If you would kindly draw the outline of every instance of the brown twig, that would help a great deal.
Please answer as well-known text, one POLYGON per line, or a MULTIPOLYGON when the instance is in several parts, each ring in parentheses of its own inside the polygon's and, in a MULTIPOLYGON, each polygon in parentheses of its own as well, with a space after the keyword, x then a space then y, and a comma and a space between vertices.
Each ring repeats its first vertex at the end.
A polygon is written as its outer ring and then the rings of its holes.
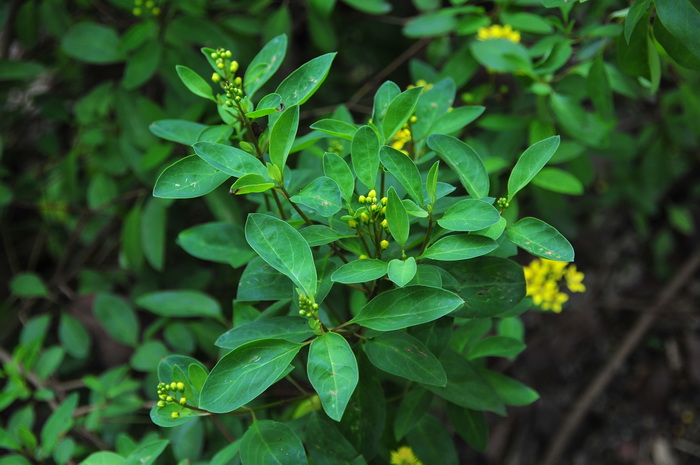
POLYGON ((687 260, 659 294, 655 302, 640 315, 635 324, 613 356, 590 383, 577 400, 574 408, 565 420, 563 425, 559 428, 541 465, 552 465, 560 463, 560 459, 572 435, 595 401, 644 336, 662 309, 693 276, 696 270, 700 265, 700 249, 697 249, 687 260))

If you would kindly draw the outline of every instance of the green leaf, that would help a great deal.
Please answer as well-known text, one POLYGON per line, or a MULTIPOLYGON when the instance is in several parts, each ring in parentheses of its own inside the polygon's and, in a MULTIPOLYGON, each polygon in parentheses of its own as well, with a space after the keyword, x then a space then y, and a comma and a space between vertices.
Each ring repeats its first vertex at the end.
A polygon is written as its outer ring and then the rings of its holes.
POLYGON ((411 38, 428 37, 435 37, 448 34, 454 30, 459 23, 455 16, 456 12, 445 9, 417 16, 408 21, 403 28, 403 34, 407 37, 411 38))
POLYGON ((674 60, 680 65, 689 69, 700 69, 700 58, 683 43, 674 37, 664 26, 662 22, 657 20, 653 26, 654 37, 669 55, 674 60))
POLYGON ((505 10, 499 14, 503 24, 511 25, 513 29, 524 32, 528 32, 536 34, 549 34, 553 32, 553 28, 548 19, 535 14, 522 12, 514 13, 509 13, 505 10))
POLYGON ((230 189, 230 194, 237 195, 243 195, 253 193, 260 193, 265 192, 275 187, 275 184, 271 182, 269 178, 258 174, 247 174, 236 180, 230 189))
POLYGON ((59 341, 69 355, 76 358, 81 359, 85 358, 90 354, 91 342, 90 335, 80 321, 66 313, 62 313, 58 330, 59 341))
POLYGON ((299 231, 311 248, 313 247, 322 245, 337 241, 337 240, 352 237, 352 235, 344 235, 324 225, 313 225, 300 229, 299 231))
POLYGON ((475 231, 483 229, 497 223, 500 218, 498 211, 489 203, 483 200, 471 199, 465 199, 456 203, 449 208, 438 221, 439 226, 451 231, 475 231))
POLYGON ((160 360, 168 355, 168 350, 163 343, 156 341, 149 341, 140 345, 132 355, 130 362, 131 367, 136 370, 144 372, 150 372, 156 370, 160 360))
POLYGON ((119 48, 120 42, 119 38, 116 32, 113 28, 90 22, 81 22, 71 27, 63 36, 61 40, 61 47, 65 53, 72 57, 84 62, 96 64, 106 64, 122 61, 125 57, 119 48))
POLYGON ((500 373, 489 370, 482 370, 481 373, 492 387, 500 399, 507 405, 522 406, 528 405, 540 398, 536 391, 515 380, 500 373))
POLYGON ((466 260, 485 255, 496 249, 499 244, 494 240, 485 236, 460 234, 458 235, 451 235, 441 238, 429 247, 419 258, 423 259, 427 258, 435 260, 446 261, 453 261, 466 260))
POLYGON ((614 110, 612 90, 609 77, 605 68, 605 63, 600 53, 593 62, 589 71, 587 79, 587 86, 588 94, 593 102, 598 113, 606 120, 610 120, 614 118, 614 110))
POLYGON ((454 351, 447 349, 439 359, 447 375, 447 383, 446 387, 441 387, 424 384, 424 387, 440 397, 459 406, 481 411, 490 411, 505 416, 505 407, 493 388, 479 372, 472 363, 466 360, 454 351))
POLYGON ((282 63, 286 54, 287 42, 287 36, 283 34, 274 38, 267 43, 253 59, 246 70, 243 79, 245 95, 252 100, 254 94, 274 75, 282 63))
POLYGON ((295 139, 299 123, 299 105, 286 106, 288 107, 281 114, 272 127, 270 134, 269 148, 270 160, 276 166, 283 171, 289 154, 295 139))
POLYGON ((464 306, 459 312, 460 316, 471 318, 485 318, 494 316, 509 310, 519 303, 526 296, 526 285, 522 266, 510 260, 496 257, 481 257, 477 259, 464 262, 450 268, 452 275, 462 284, 458 294, 464 299, 464 306))
POLYGON ((57 443, 60 436, 69 431, 73 424, 73 414, 78 404, 79 397, 78 393, 71 393, 48 418, 42 428, 40 436, 40 448, 37 452, 37 459, 41 460, 50 456, 57 443))
POLYGON ((271 266, 288 277, 310 298, 315 297, 317 284, 317 275, 310 247, 298 231, 285 222, 268 215, 256 213, 248 215, 245 227, 246 238, 251 247, 271 266))
POLYGON ((45 70, 41 64, 35 62, 7 60, 0 60, 0 81, 13 80, 19 80, 30 79, 38 75, 45 70))
POLYGON ((79 463, 79 465, 126 465, 126 459, 119 455, 113 452, 103 451, 95 452, 89 455, 89 456, 79 463))
POLYGON ((480 452, 484 452, 488 443, 489 431, 483 412, 473 410, 451 406, 446 409, 451 424, 459 435, 472 447, 480 452))
POLYGON ((483 236, 488 237, 494 240, 498 240, 502 236, 504 231, 507 224, 507 221, 502 215, 498 222, 493 225, 486 228, 480 230, 474 231, 470 234, 480 235, 483 236))
POLYGON ((472 148, 455 137, 439 134, 432 134, 428 139, 428 146, 433 150, 437 152, 453 171, 457 173, 463 186, 466 188, 468 193, 475 199, 487 197, 490 185, 488 174, 482 160, 479 156, 472 148))
POLYGON ((325 412, 331 418, 336 421, 341 421, 343 414, 359 380, 357 361, 351 348, 343 336, 332 332, 327 332, 312 341, 309 351, 307 370, 309 380, 318 394, 325 412))
POLYGON ((470 50, 475 60, 482 65, 496 72, 503 73, 526 72, 532 69, 532 64, 527 48, 520 44, 512 42, 506 39, 499 38, 482 41, 474 41, 470 43, 470 50))
POLYGON ((454 443, 443 422, 433 416, 427 413, 408 434, 408 443, 422 463, 446 465, 458 465, 458 458, 454 443))
POLYGON ((365 13, 377 15, 381 14, 385 14, 392 10, 392 4, 382 0, 343 0, 345 3, 354 8, 365 13))
POLYGON ((93 311, 103 327, 110 336, 117 341, 121 342, 130 346, 136 346, 138 341, 139 329, 139 323, 135 313, 131 306, 121 298, 108 294, 99 294, 94 298, 93 311))
POLYGON ((372 118, 373 124, 378 128, 382 126, 383 120, 389 105, 393 99, 401 93, 400 87, 391 81, 386 81, 379 87, 374 97, 372 118))
POLYGON ((205 294, 198 291, 190 290, 174 290, 172 291, 161 291, 148 293, 141 296, 136 299, 136 305, 145 309, 157 315, 168 317, 176 317, 183 318, 198 317, 221 318, 221 308, 217 301, 205 294))
POLYGON ((357 128, 355 125, 342 121, 334 119, 323 119, 311 125, 310 128, 350 141, 352 141, 357 128))
POLYGON ((280 83, 275 92, 282 97, 282 102, 288 107, 295 105, 302 105, 313 95, 323 82, 327 76, 336 53, 328 53, 313 59, 304 64, 294 71, 280 83))
POLYGON ((392 186, 388 191, 388 197, 386 209, 386 218, 392 237, 403 247, 408 239, 410 230, 410 225, 408 216, 404 206, 392 186))
POLYGON ((208 128, 208 126, 201 124, 183 120, 169 119, 171 120, 161 120, 151 123, 149 127, 150 131, 155 135, 163 139, 180 143, 186 145, 190 145, 194 144, 198 141, 199 135, 202 131, 208 128))
POLYGON ((256 158, 252 155, 242 150, 227 145, 208 142, 198 142, 193 145, 194 152, 203 160, 218 170, 230 176, 239 177, 249 174, 256 174, 268 180, 266 167, 256 158))
POLYGON ((495 356, 508 358, 512 360, 521 352, 526 348, 525 344, 516 339, 504 336, 492 336, 478 341, 471 349, 467 355, 469 360, 490 356, 495 356))
POLYGON ((150 79, 159 67, 162 54, 162 47, 159 41, 154 40, 147 43, 136 51, 128 60, 122 81, 122 86, 127 89, 132 89, 136 88, 150 79))
POLYGON ((432 393, 418 386, 414 387, 405 395, 400 404, 394 421, 394 436, 396 441, 400 441, 411 429, 415 427, 417 423, 423 416, 427 412, 433 397, 432 393))
POLYGON ((422 218, 428 217, 428 212, 417 205, 409 199, 404 199, 400 201, 402 202, 407 214, 417 217, 422 218))
POLYGON ((347 284, 368 282, 373 281, 382 277, 387 273, 388 263, 380 260, 372 259, 358 259, 343 265, 336 270, 331 276, 331 281, 347 284))
POLYGON ((403 287, 411 281, 415 275, 417 270, 416 260, 412 257, 409 257, 405 260, 394 259, 389 262, 388 269, 388 278, 392 281, 399 287, 403 287))
POLYGON ((677 40, 684 45, 694 58, 700 60, 700 38, 698 34, 700 30, 700 5, 694 0, 655 0, 656 13, 666 30, 677 40))
POLYGON ((334 153, 328 152, 324 152, 323 167, 325 176, 331 178, 339 186, 341 197, 348 203, 352 198, 355 186, 355 179, 350 168, 347 164, 344 159, 334 153))
POLYGON ((401 185, 415 202, 422 205, 424 201, 421 178, 417 167, 410 157, 390 146, 382 146, 380 150, 380 161, 401 185))
MULTIPOLYGON (((156 405, 153 406, 149 414, 151 421, 158 426, 167 428, 179 426, 201 416, 209 415, 208 413, 196 410, 186 409, 182 409, 182 407, 174 403, 170 403, 165 406, 167 407, 160 408, 156 405), (177 411, 180 416, 176 418, 172 418, 172 412, 174 412, 177 411)), ((112 465, 114 462, 109 461, 104 463, 104 465, 112 465)))
POLYGON ((256 255, 246 242, 243 229, 239 226, 223 222, 211 222, 189 228, 180 232, 177 238, 177 243, 189 254, 200 259, 229 264, 233 267, 237 268, 247 263, 256 255))
POLYGON ((222 348, 229 349, 235 349, 250 342, 262 339, 281 339, 297 343, 303 342, 314 335, 313 330, 309 327, 307 319, 297 316, 282 316, 257 320, 234 328, 224 333, 216 340, 215 345, 222 348))
POLYGON ((394 98, 388 106, 382 122, 382 134, 385 141, 390 140, 402 127, 408 120, 413 113, 423 90, 423 87, 414 87, 401 93, 394 98))
POLYGON ((574 250, 568 240, 553 227, 537 218, 527 217, 506 228, 506 234, 508 239, 516 245, 536 256, 553 260, 571 262, 574 260, 574 250))
POLYGON ((544 167, 532 180, 532 184, 551 191, 564 194, 575 195, 582 195, 584 188, 580 180, 570 173, 557 168, 549 167, 544 167))
POLYGON ((391 331, 432 321, 453 311, 462 305, 463 301, 458 295, 443 289, 421 286, 409 286, 388 291, 381 294, 373 299, 362 308, 360 312, 351 322, 379 331, 391 331))
POLYGON ((439 386, 446 386, 447 379, 444 369, 436 357, 417 339, 403 331, 392 331, 368 340, 364 347, 370 361, 378 368, 397 376, 421 383, 439 386))
POLYGON ((196 155, 190 155, 168 166, 160 175, 156 181, 153 192, 154 197, 180 199, 200 197, 214 190, 231 176, 214 168, 196 155))
POLYGON ((560 136, 553 136, 538 142, 526 149, 519 158, 508 179, 508 203, 512 200, 516 193, 528 184, 540 171, 549 160, 559 147, 560 141, 560 136))
POLYGON ((431 167, 428 173, 426 180, 426 190, 428 198, 429 204, 434 205, 437 199, 436 193, 437 191, 437 183, 439 171, 439 161, 436 161, 431 167))
MULTIPOLYGON (((310 416, 306 425, 304 441, 311 463, 318 465, 348 464, 358 457, 358 453, 334 423, 324 415, 320 413, 313 412, 310 416)), ((360 459, 363 461, 356 461, 358 465, 365 465, 364 459, 360 459)))
POLYGON ((282 106, 281 97, 279 94, 273 93, 265 96, 261 99, 257 106, 255 111, 250 112, 246 113, 246 117, 254 119, 266 116, 272 114, 282 112, 284 107, 282 106))
POLYGON ((332 216, 341 209, 341 197, 339 188, 335 181, 328 177, 323 176, 319 176, 302 189, 299 193, 291 197, 290 200, 296 203, 304 205, 317 212, 320 216, 328 218, 332 216))
POLYGON ((362 126, 354 134, 351 145, 351 159, 353 167, 358 179, 369 189, 373 189, 375 184, 380 162, 379 152, 380 148, 379 139, 375 131, 368 126, 362 126))
POLYGON ((134 207, 129 210, 122 224, 121 239, 121 252, 125 259, 126 267, 134 271, 139 271, 143 264, 144 258, 143 249, 141 241, 141 221, 142 211, 141 204, 137 203, 134 207))
POLYGON ((155 269, 159 271, 163 270, 165 258, 165 251, 167 211, 167 206, 164 201, 156 198, 151 198, 146 201, 146 204, 141 216, 140 229, 141 227, 141 242, 144 255, 150 265, 155 269))
POLYGON ((287 425, 269 420, 261 420, 253 423, 241 439, 240 454, 242 465, 304 465, 308 463, 305 451, 301 441, 287 425))
POLYGON ((259 301, 287 299, 292 298, 294 287, 292 281, 287 277, 269 265, 261 257, 255 257, 248 263, 239 281, 236 300, 245 301, 259 301))
POLYGON ((126 465, 152 465, 163 452, 170 442, 169 440, 165 439, 163 440, 158 440, 141 446, 130 453, 126 460, 126 465))
POLYGON ((200 400, 200 407, 213 413, 227 413, 241 407, 254 399, 272 385, 286 369, 303 345, 279 339, 262 339, 242 345, 225 355, 215 366, 209 374, 202 390, 200 400))
POLYGON ((195 72, 186 66, 176 65, 176 71, 181 80, 190 91, 197 96, 217 102, 209 83, 195 72))
POLYGON ((46 297, 49 295, 48 290, 40 277, 34 273, 18 273, 12 277, 9 287, 13 294, 21 298, 46 297))
POLYGON ((461 130, 480 116, 486 108, 482 106, 463 106, 455 108, 451 111, 438 116, 430 128, 430 133, 439 134, 450 134, 461 130))

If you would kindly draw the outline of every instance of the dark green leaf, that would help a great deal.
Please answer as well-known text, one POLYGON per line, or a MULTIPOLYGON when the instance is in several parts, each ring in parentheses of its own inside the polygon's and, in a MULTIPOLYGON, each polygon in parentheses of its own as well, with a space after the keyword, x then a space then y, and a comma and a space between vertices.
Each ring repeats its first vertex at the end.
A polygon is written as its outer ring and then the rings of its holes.
POLYGON ((516 339, 504 336, 492 336, 479 341, 472 347, 467 356, 469 360, 490 356, 495 356, 513 359, 526 348, 525 344, 516 339))
POLYGON ((198 142, 193 145, 194 152, 203 160, 218 170, 230 176, 241 177, 247 174, 256 174, 269 180, 266 167, 257 159, 252 155, 242 150, 223 144, 207 142, 198 142))
POLYGON ((532 66, 531 60, 527 49, 522 45, 503 38, 480 41, 474 41, 470 43, 470 49, 476 61, 482 65, 491 69, 496 72, 504 73, 523 72, 529 71, 532 66))
POLYGON ((135 312, 127 302, 120 298, 109 294, 99 294, 94 298, 93 311, 107 333, 115 340, 134 347, 138 343, 139 325, 135 312))
POLYGON ((375 131, 368 126, 361 126, 354 135, 351 146, 351 158, 352 164, 358 179, 369 189, 373 189, 375 184, 380 162, 379 152, 380 148, 379 140, 375 131))
POLYGON ((439 170, 439 161, 436 161, 431 167, 427 176, 426 181, 426 190, 428 198, 429 204, 433 206, 437 199, 436 193, 437 191, 437 182, 439 170))
POLYGON ((283 34, 274 38, 267 43, 253 59, 246 70, 243 79, 245 93, 247 97, 252 99, 253 95, 275 74, 285 57, 287 45, 287 36, 283 34))
POLYGON ((392 100, 401 93, 400 87, 391 81, 385 81, 379 88, 375 94, 372 117, 373 124, 377 127, 381 127, 388 107, 392 100))
POLYGON ((141 296, 136 299, 136 304, 141 307, 157 315, 168 317, 177 317, 181 318, 194 317, 202 317, 219 318, 221 315, 221 310, 217 301, 205 294, 198 291, 188 290, 175 290, 171 291, 164 291, 152 292, 141 296))
POLYGON ((299 123, 299 105, 286 106, 287 107, 275 122, 270 132, 269 151, 271 162, 283 171, 289 154, 295 139, 299 123))
POLYGON ((237 195, 243 195, 253 193, 260 193, 265 192, 275 187, 275 184, 271 181, 269 177, 256 174, 246 174, 235 181, 229 190, 230 194, 237 195))
POLYGON ((507 238, 516 245, 520 247, 534 255, 552 260, 570 262, 574 260, 574 249, 566 238, 553 227, 546 223, 536 218, 527 217, 522 219, 516 223, 507 227, 506 232, 507 238))
POLYGON ((419 341, 405 332, 401 331, 392 331, 368 340, 364 346, 369 360, 377 367, 391 374, 421 383, 445 387, 447 380, 445 372, 437 358, 419 341))
POLYGON ((320 176, 315 179, 301 190, 298 194, 292 196, 290 200, 296 203, 304 205, 317 212, 320 216, 328 218, 332 216, 341 209, 341 199, 340 190, 335 181, 328 177, 320 176))
POLYGON ((409 219, 404 206, 392 186, 388 191, 388 197, 386 209, 386 219, 392 236, 396 241, 400 245, 403 247, 409 236, 410 226, 409 219))
POLYGON ((540 171, 556 151, 559 146, 560 140, 560 136, 554 136, 538 142, 526 149, 519 158, 509 177, 508 184, 508 201, 510 202, 517 192, 527 185, 540 171))
POLYGON ((248 113, 246 113, 246 117, 254 119, 266 116, 272 114, 280 112, 283 110, 280 94, 273 93, 265 96, 261 99, 256 108, 256 110, 248 113))
POLYGON ((281 316, 257 320, 234 328, 224 333, 216 340, 215 345, 222 348, 229 349, 235 349, 247 343, 262 339, 281 339, 297 343, 302 342, 313 336, 313 332, 307 323, 307 319, 296 316, 281 316))
POLYGON ((415 87, 405 91, 394 98, 388 106, 382 122, 382 133, 385 141, 390 140, 402 127, 408 120, 413 113, 423 90, 423 87, 415 87))
POLYGON ((189 68, 181 65, 177 65, 176 68, 177 73, 183 83, 192 93, 200 97, 217 102, 213 94, 211 87, 207 81, 189 68))
POLYGON ((649 6, 651 0, 635 0, 629 10, 627 15, 625 19, 624 28, 624 35, 625 39, 629 44, 632 33, 636 26, 639 21, 647 10, 649 6))
POLYGON ((387 273, 388 263, 384 261, 373 259, 358 259, 343 265, 334 272, 331 277, 331 281, 347 284, 369 282, 381 278, 387 273))
POLYGON ((539 399, 539 395, 532 389, 519 382, 500 373, 489 370, 482 370, 481 373, 492 387, 500 399, 507 405, 522 406, 528 405, 539 399))
POLYGON ((196 155, 191 155, 176 162, 165 169, 158 178, 155 184, 153 195, 160 198, 172 198, 179 199, 200 197, 214 190, 231 176, 214 168, 196 155))
POLYGON ((198 141, 199 135, 208 126, 188 121, 170 119, 172 120, 161 120, 153 122, 149 127, 150 131, 155 135, 163 139, 176 142, 187 145, 195 144, 198 141))
POLYGON ((574 195, 582 195, 584 188, 580 180, 570 173, 557 168, 549 167, 544 167, 532 180, 532 184, 550 191, 565 194, 574 195))
POLYGON ((77 393, 71 393, 47 419, 42 428, 40 436, 40 448, 37 452, 37 458, 41 460, 50 456, 57 443, 60 436, 69 431, 73 424, 73 414, 78 404, 79 397, 77 393))
POLYGON ((74 25, 66 32, 61 41, 61 47, 63 51, 72 57, 84 62, 98 64, 106 64, 121 61, 125 58, 119 48, 119 38, 114 29, 98 24, 90 22, 83 22, 74 25))
POLYGON ((329 53, 313 59, 304 64, 294 71, 286 78, 282 82, 278 87, 276 91, 282 98, 282 103, 287 107, 294 105, 300 105, 307 101, 316 91, 323 82, 328 74, 332 61, 337 53, 329 53))
POLYGON ((698 33, 700 30, 700 4, 695 0, 655 0, 656 12, 658 18, 669 33, 686 47, 689 52, 692 53, 695 59, 700 60, 700 37, 698 33))
POLYGON ((44 297, 49 295, 48 290, 40 277, 34 273, 20 273, 13 276, 9 286, 12 293, 21 298, 44 297))
POLYGON ((319 246, 333 242, 340 239, 352 237, 354 236, 341 234, 327 226, 321 225, 313 225, 300 229, 299 231, 311 248, 312 247, 319 246))
POLYGON ((186 252, 193 256, 201 259, 230 264, 235 268, 242 266, 256 256, 255 252, 250 248, 245 240, 244 232, 242 228, 236 225, 222 222, 211 222, 189 228, 183 231, 178 235, 177 242, 186 252))
POLYGON ((170 442, 170 441, 166 439, 164 440, 159 440, 145 444, 131 452, 127 458, 126 465, 150 465, 154 463, 157 458, 161 455, 170 442))
POLYGON ((422 188, 422 183, 418 169, 414 162, 406 155, 393 147, 387 146, 382 146, 380 150, 380 156, 381 162, 392 175, 401 185, 415 202, 419 204, 423 204, 424 198, 422 188))
POLYGON ((59 340, 69 355, 81 359, 86 357, 90 354, 91 342, 90 335, 79 320, 65 313, 62 313, 58 331, 59 340))
POLYGON ((484 452, 488 443, 489 431, 483 412, 455 406, 451 406, 446 409, 451 424, 459 435, 472 447, 480 452, 484 452))
POLYGON ((292 297, 294 286, 291 280, 283 274, 279 272, 268 264, 260 257, 255 257, 248 264, 244 270, 238 285, 237 300, 244 301, 262 301, 288 299, 292 297))
POLYGON ((458 174, 461 182, 471 196, 476 199, 482 198, 488 196, 490 183, 486 169, 480 157, 471 147, 454 137, 440 134, 434 134, 428 137, 428 145, 431 149, 435 150, 454 172, 458 174))
POLYGON ((359 380, 357 361, 351 348, 343 336, 332 332, 327 332, 312 341, 309 351, 307 370, 309 380, 318 394, 325 412, 328 416, 336 421, 341 421, 342 416, 359 380))
POLYGON ((451 231, 477 231, 488 227, 498 222, 500 218, 498 211, 489 203, 482 200, 472 199, 465 199, 456 203, 449 208, 438 221, 438 224, 444 228, 451 231))
POLYGON ((402 287, 409 283, 412 280, 416 273, 417 269, 416 261, 413 257, 409 257, 405 260, 394 259, 389 262, 388 269, 388 276, 390 280, 394 282, 397 286, 402 287))
POLYGON ((496 241, 487 237, 476 235, 451 235, 441 238, 429 247, 419 258, 423 259, 427 258, 435 260, 446 261, 451 261, 466 260, 485 255, 496 249, 498 245, 496 241))
POLYGON ((408 432, 415 427, 417 423, 427 412, 433 397, 432 393, 418 386, 411 389, 402 400, 397 412, 394 422, 394 436, 396 441, 400 441, 408 432))
POLYGON ((339 156, 334 153, 326 152, 324 155, 323 162, 324 174, 335 182, 340 189, 341 197, 348 203, 351 199, 354 191, 355 183, 355 179, 347 163, 339 156))
POLYGON ((459 131, 478 118, 484 111, 486 107, 480 106, 463 106, 455 108, 451 111, 440 115, 433 123, 431 127, 430 132, 438 134, 450 134, 459 131))
POLYGON ((352 141, 357 128, 354 124, 347 123, 343 121, 332 119, 324 119, 312 124, 310 128, 350 141, 352 141))
POLYGON ((416 426, 408 434, 408 443, 422 463, 446 465, 458 465, 458 458, 454 443, 443 422, 428 414, 423 416, 416 426))
POLYGON ((155 269, 159 271, 163 270, 165 259, 165 251, 167 211, 167 205, 162 199, 152 198, 147 200, 145 207, 142 213, 140 225, 141 229, 141 239, 144 256, 150 265, 155 269))

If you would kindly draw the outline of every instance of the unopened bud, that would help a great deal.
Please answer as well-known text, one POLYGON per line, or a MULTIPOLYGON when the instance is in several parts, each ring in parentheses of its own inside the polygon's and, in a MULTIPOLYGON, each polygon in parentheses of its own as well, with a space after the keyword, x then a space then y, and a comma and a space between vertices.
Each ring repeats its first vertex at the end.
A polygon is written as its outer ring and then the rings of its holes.
POLYGON ((220 82, 221 78, 221 76, 216 72, 212 74, 211 80, 215 83, 216 83, 220 82))
POLYGON ((388 248, 389 244, 390 243, 386 240, 382 240, 380 243, 380 247, 384 250, 388 248))
POLYGON ((171 413, 171 417, 172 419, 176 419, 179 418, 180 415, 179 412, 175 411, 171 413))

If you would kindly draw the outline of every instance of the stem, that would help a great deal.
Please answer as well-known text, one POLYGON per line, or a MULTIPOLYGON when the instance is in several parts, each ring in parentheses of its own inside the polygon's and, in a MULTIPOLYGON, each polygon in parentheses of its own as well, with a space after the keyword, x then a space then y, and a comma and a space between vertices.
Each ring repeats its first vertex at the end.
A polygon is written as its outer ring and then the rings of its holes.
POLYGON ((282 205, 276 191, 273 188, 272 193, 273 197, 278 208, 281 219, 286 221, 287 219, 282 205))
POLYGON ((427 231, 426 230, 426 235, 419 253, 419 256, 423 254, 427 247, 429 242, 433 224, 432 217, 432 211, 429 215, 427 231))
POLYGON ((283 195, 290 204, 305 222, 309 225, 313 225, 313 223, 301 209, 291 200, 290 196, 285 187, 282 185, 277 187, 283 195))

